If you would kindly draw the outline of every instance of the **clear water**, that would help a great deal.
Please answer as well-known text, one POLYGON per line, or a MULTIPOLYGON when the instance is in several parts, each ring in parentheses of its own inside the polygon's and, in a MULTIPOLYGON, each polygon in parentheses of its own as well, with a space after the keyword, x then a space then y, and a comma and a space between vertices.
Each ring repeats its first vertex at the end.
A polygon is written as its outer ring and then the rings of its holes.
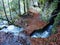
POLYGON ((40 32, 39 34, 38 32, 32 33, 34 34, 30 37, 35 38, 46 38, 50 36, 51 34, 52 29, 53 25, 51 25, 48 27, 47 28, 43 33, 40 32))

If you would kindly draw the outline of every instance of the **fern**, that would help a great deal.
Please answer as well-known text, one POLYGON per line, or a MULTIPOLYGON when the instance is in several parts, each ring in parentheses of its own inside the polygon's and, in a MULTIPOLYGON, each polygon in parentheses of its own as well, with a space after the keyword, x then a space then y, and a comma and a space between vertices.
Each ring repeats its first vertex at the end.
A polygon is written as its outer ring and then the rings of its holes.
POLYGON ((52 33, 54 34, 57 30, 56 28, 60 20, 60 11, 57 15, 57 18, 56 16, 55 21, 53 25, 52 33))
MULTIPOLYGON (((43 4, 42 3, 40 9, 41 9, 40 13, 41 15, 41 19, 48 22, 51 17, 52 12, 57 8, 58 0, 52 0, 54 1, 50 4, 49 5, 48 1, 45 0, 43 4)), ((41 1, 40 2, 41 4, 41 1)), ((43 2, 43 1, 42 0, 42 2, 43 2)))

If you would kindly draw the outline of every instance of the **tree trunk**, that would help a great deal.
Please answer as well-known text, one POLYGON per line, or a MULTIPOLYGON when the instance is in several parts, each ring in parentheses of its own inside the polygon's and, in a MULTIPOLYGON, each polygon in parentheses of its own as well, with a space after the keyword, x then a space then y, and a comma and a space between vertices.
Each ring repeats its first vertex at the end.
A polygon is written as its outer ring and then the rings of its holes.
POLYGON ((11 12, 9 4, 9 0, 8 0, 8 4, 10 15, 11 21, 12 19, 11 12))
POLYGON ((24 8, 24 12, 26 12, 26 8, 25 5, 26 7, 25 3, 26 5, 25 0, 23 0, 24 8))
POLYGON ((26 0, 27 8, 27 12, 29 9, 29 2, 28 4, 29 0, 26 0))
POLYGON ((20 0, 18 0, 19 11, 19 15, 21 15, 21 11, 20 4, 20 0))
POLYGON ((34 1, 32 0, 33 4, 34 6, 34 1))
POLYGON ((4 2, 4 0, 2 0, 3 8, 6 18, 9 24, 9 20, 6 13, 4 2))

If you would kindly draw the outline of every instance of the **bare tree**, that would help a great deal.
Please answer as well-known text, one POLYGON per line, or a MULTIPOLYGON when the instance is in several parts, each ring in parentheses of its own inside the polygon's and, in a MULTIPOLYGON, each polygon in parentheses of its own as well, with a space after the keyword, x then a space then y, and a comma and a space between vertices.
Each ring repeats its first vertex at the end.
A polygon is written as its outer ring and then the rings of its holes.
POLYGON ((11 21, 12 19, 11 12, 9 4, 9 0, 8 0, 8 4, 10 15, 11 21))
POLYGON ((9 20, 6 13, 4 2, 4 0, 2 0, 3 8, 6 18, 9 24, 9 20))
POLYGON ((23 0, 24 8, 24 12, 26 12, 26 6, 25 8, 26 4, 25 1, 27 0, 23 0))
POLYGON ((29 0, 26 0, 27 8, 27 12, 29 9, 29 2, 28 4, 29 0))
POLYGON ((21 11, 20 4, 20 0, 18 0, 19 11, 19 15, 21 15, 21 11))

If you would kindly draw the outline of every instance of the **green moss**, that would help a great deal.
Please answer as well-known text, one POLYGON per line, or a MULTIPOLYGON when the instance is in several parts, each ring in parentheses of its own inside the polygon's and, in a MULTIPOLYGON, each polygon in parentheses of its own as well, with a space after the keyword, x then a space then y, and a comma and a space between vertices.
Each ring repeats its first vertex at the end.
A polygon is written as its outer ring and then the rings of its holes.
POLYGON ((55 27, 57 27, 60 20, 60 13, 58 13, 56 19, 55 17, 55 21, 53 25, 54 26, 52 30, 52 32, 54 35, 57 31, 57 28, 55 27))
POLYGON ((57 33, 57 29, 54 27, 52 30, 52 34, 56 34, 57 33))

